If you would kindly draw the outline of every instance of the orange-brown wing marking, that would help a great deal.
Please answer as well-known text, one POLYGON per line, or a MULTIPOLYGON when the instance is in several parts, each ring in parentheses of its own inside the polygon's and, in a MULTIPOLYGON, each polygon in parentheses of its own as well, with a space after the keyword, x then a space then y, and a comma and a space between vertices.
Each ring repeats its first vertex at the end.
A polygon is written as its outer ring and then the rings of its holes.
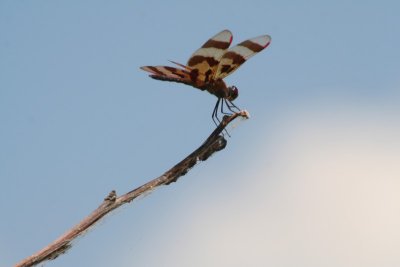
POLYGON ((269 45, 271 41, 271 37, 267 35, 256 37, 252 39, 247 40, 233 47, 224 53, 220 60, 217 71, 216 70, 215 78, 222 79, 232 73, 241 65, 252 56, 261 51, 269 45))
POLYGON ((224 30, 214 36, 205 43, 203 45, 201 48, 194 52, 188 61, 187 65, 192 69, 197 69, 199 78, 206 83, 213 78, 217 70, 221 58, 232 41, 232 33, 228 30, 224 30))

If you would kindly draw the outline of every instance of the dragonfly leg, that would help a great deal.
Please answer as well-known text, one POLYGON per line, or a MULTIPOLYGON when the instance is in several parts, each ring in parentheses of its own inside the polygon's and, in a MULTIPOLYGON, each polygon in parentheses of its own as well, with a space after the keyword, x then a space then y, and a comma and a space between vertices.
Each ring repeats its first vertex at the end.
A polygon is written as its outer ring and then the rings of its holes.
POLYGON ((240 108, 237 107, 234 103, 230 101, 225 99, 226 105, 227 105, 229 110, 234 113, 236 112, 240 112, 241 111, 240 108), (234 111, 235 110, 237 111, 234 111))
MULTIPOLYGON (((213 111, 212 116, 213 121, 217 127, 221 122, 221 121, 218 116, 218 110, 220 103, 221 105, 221 112, 224 114, 228 114, 223 112, 223 107, 224 101, 222 100, 221 102, 221 98, 218 98, 218 99, 213 111)), ((224 130, 228 136, 229 138, 230 136, 227 130, 225 128, 224 130)))
POLYGON ((231 113, 224 112, 223 106, 225 105, 223 104, 227 105, 228 109, 230 110, 229 106, 226 101, 228 101, 226 99, 222 99, 221 108, 221 113, 227 115, 231 115, 231 113))
POLYGON ((217 112, 218 114, 218 108, 221 101, 221 97, 220 99, 219 97, 214 108, 212 115, 212 119, 216 126, 219 126, 217 125, 221 122, 219 118, 218 117, 217 112))

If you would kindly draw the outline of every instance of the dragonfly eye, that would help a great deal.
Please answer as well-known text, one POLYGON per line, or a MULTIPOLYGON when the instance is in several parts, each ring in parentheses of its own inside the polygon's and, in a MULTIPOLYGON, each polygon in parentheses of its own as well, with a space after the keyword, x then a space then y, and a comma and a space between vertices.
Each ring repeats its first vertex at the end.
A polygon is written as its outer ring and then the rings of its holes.
POLYGON ((236 86, 232 86, 230 87, 229 88, 229 93, 228 100, 232 101, 236 99, 237 98, 239 93, 238 94, 238 90, 236 86))

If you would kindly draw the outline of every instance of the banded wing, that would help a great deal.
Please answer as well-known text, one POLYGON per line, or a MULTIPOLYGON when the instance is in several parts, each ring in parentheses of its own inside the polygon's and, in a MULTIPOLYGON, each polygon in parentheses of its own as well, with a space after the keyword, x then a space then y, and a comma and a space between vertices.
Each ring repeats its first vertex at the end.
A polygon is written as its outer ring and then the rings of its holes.
POLYGON ((241 65, 248 59, 257 53, 261 51, 269 45, 271 41, 271 37, 268 35, 261 35, 263 36, 256 37, 245 41, 233 47, 224 53, 221 58, 219 63, 218 68, 215 74, 215 79, 222 79, 232 73, 241 65))
MULTIPOLYGON (((192 71, 188 68, 182 69, 177 68, 168 66, 142 66, 141 69, 151 73, 150 76, 151 77, 158 80, 170 81, 182 83, 190 85, 196 87, 200 87, 204 85, 203 81, 198 78, 202 76, 193 75, 192 71)), ((185 66, 178 63, 172 62, 180 66, 185 66)))
POLYGON ((214 77, 220 63, 220 60, 230 45, 232 41, 232 33, 228 30, 224 30, 214 36, 205 43, 203 45, 201 48, 194 52, 188 61, 187 66, 191 68, 193 72, 197 71, 199 75, 199 79, 203 80, 205 84, 210 81, 210 79, 214 77))

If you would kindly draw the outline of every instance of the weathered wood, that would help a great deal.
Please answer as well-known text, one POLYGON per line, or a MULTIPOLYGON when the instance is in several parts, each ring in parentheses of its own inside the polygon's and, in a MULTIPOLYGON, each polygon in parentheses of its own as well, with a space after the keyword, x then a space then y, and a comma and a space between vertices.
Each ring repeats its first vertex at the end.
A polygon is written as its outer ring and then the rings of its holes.
POLYGON ((96 209, 79 223, 53 242, 38 252, 28 257, 14 266, 17 267, 24 267, 33 266, 48 260, 52 260, 67 252, 72 246, 72 241, 86 232, 106 215, 122 205, 130 202, 141 195, 149 192, 162 185, 167 185, 177 181, 180 177, 184 175, 199 161, 206 161, 212 154, 225 148, 227 141, 221 133, 229 123, 238 117, 249 118, 247 111, 242 111, 228 116, 224 116, 222 121, 201 146, 180 162, 167 171, 159 177, 152 180, 147 183, 118 197, 114 190, 110 192, 108 196, 104 200, 97 209, 96 209))

